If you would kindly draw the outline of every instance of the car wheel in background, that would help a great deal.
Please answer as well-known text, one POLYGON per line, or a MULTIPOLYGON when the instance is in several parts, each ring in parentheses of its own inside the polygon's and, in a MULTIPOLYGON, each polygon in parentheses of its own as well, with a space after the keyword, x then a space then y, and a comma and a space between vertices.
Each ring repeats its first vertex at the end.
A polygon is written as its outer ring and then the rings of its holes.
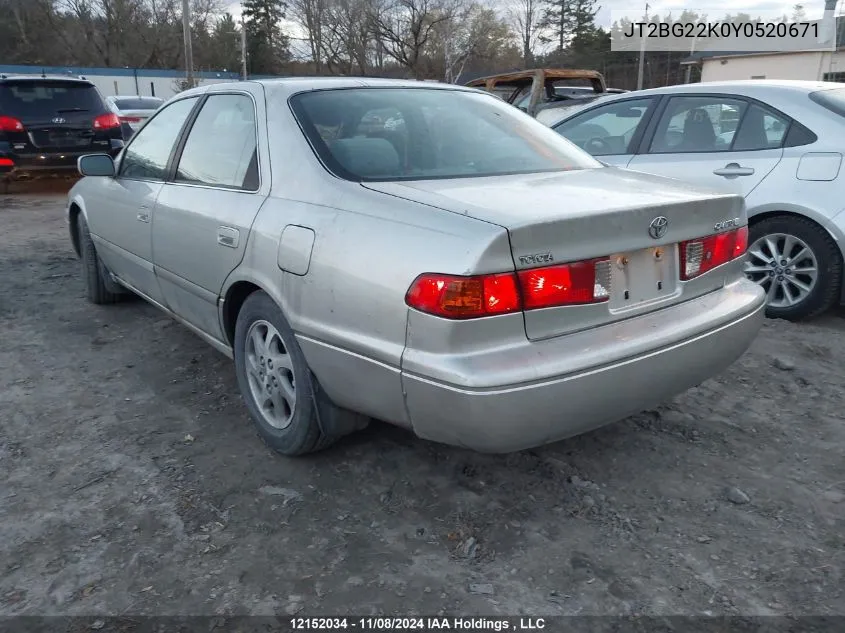
POLYGON ((278 306, 266 293, 257 290, 247 298, 238 314, 235 332, 234 355, 238 384, 250 414, 263 440, 273 449, 282 454, 292 456, 301 455, 325 448, 344 435, 364 427, 368 421, 365 417, 340 409, 331 403, 312 374, 292 330, 278 306))
POLYGON ((100 305, 107 304, 113 304, 121 299, 122 294, 114 285, 108 277, 108 273, 98 256, 84 217, 81 213, 77 216, 77 222, 82 270, 86 288, 87 299, 92 303, 100 305))
POLYGON ((749 235, 749 245, 745 268, 745 272, 749 279, 761 285, 767 292, 767 317, 793 320, 804 319, 818 315, 830 308, 839 297, 842 279, 842 259, 836 244, 823 228, 807 218, 782 215, 767 218, 751 224, 749 235))

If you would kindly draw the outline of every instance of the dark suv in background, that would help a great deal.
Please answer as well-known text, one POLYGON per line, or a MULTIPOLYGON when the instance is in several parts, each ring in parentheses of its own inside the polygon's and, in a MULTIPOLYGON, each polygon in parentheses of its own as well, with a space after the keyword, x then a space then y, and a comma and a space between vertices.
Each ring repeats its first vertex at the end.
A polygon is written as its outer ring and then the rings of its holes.
POLYGON ((89 80, 59 77, 46 77, 0 76, 0 181, 35 174, 76 174, 77 157, 92 153, 106 153, 115 156, 124 144, 119 116, 109 107, 95 86, 89 80))

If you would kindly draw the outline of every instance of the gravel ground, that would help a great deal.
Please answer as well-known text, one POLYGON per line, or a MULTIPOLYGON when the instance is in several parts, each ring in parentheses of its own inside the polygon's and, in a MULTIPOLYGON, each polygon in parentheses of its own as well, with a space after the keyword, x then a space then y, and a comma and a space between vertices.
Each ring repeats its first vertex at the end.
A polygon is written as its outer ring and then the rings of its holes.
POLYGON ((845 430, 844 311, 810 323, 768 322, 750 352, 723 374, 663 405, 582 437, 510 456, 486 456, 418 440, 402 430, 379 424, 316 456, 289 460, 270 452, 258 439, 239 396, 231 363, 185 329, 139 300, 105 308, 88 305, 63 218, 64 194, 60 192, 0 195, 0 219, 5 233, 0 263, 0 615, 185 614, 511 614, 732 614, 845 615, 845 430))

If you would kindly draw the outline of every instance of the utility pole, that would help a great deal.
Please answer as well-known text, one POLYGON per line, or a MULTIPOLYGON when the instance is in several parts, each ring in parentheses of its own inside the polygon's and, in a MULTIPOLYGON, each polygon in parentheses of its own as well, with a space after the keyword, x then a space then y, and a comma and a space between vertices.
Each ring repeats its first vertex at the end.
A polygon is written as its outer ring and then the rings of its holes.
POLYGON ((246 29, 245 22, 243 16, 241 16, 241 43, 242 65, 242 78, 245 82, 248 78, 247 61, 247 42, 246 29))
POLYGON ((194 86, 193 62, 192 49, 191 26, 190 0, 182 0, 182 14, 183 30, 185 53, 186 78, 189 88, 194 86))
MULTIPOLYGON (((691 69, 694 60, 690 59, 686 67, 685 74, 685 83, 687 84, 691 83, 691 69)), ((696 38, 694 36, 691 41, 690 52, 690 58, 694 55, 696 38)))
MULTIPOLYGON (((641 39, 638 73, 637 90, 642 90, 643 86, 645 53, 646 38, 642 36, 641 39)), ((648 15, 649 4, 645 3, 645 15, 644 22, 648 23, 649 20, 648 15)))

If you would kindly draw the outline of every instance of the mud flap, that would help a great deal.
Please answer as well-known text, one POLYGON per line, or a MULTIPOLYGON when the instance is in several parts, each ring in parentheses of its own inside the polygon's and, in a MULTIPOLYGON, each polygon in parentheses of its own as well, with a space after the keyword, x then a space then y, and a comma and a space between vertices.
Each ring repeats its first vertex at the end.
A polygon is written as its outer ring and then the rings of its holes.
POLYGON ((369 425, 370 417, 336 406, 325 393, 315 375, 309 372, 311 377, 314 409, 316 413, 317 423, 323 437, 330 442, 363 429, 369 425))

